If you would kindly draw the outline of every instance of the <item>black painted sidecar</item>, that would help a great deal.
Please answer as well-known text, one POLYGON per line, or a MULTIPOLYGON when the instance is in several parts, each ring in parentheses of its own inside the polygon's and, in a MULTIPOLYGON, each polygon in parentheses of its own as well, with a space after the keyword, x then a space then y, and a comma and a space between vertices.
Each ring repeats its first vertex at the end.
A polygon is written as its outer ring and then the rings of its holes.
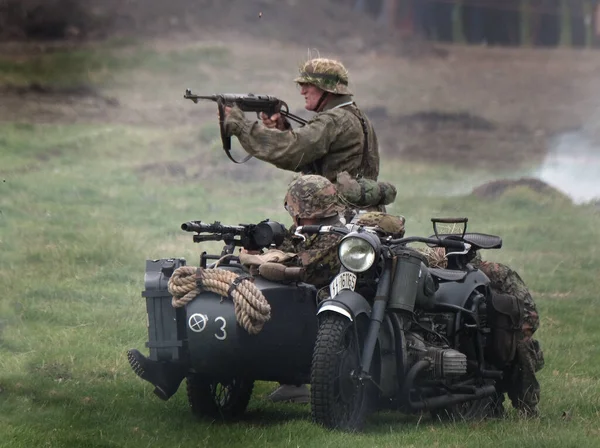
MULTIPOLYGON (((314 286, 302 283, 281 284, 256 276, 255 285, 263 294, 271 307, 271 318, 257 335, 251 335, 237 323, 232 300, 209 291, 202 292, 183 308, 173 308, 167 286, 169 278, 177 268, 186 264, 185 259, 170 259, 146 260, 145 289, 142 296, 146 298, 148 319, 148 346, 151 360, 183 365, 187 370, 188 398, 193 411, 202 415, 226 417, 235 417, 246 409, 255 380, 275 381, 287 384, 309 383, 312 354, 317 331, 316 302, 316 290, 314 286)), ((239 263, 229 262, 218 267, 242 274, 245 270, 239 263)))

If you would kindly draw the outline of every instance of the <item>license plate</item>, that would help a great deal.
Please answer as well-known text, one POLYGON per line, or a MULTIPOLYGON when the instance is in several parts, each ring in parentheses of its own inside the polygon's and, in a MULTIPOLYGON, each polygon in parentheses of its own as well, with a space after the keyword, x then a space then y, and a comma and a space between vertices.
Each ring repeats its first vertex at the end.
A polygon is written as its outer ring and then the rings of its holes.
POLYGON ((347 289, 352 291, 355 289, 357 277, 354 273, 347 271, 348 272, 343 272, 337 275, 330 284, 330 297, 332 298, 336 296, 341 290, 347 289))

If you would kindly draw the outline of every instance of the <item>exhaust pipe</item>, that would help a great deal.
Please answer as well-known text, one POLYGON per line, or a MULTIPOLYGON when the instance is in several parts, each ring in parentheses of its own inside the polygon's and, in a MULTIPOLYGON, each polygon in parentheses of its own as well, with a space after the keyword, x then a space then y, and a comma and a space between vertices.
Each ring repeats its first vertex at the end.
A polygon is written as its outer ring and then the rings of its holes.
POLYGON ((494 395, 496 392, 496 388, 492 385, 488 385, 476 389, 474 394, 469 394, 447 395, 430 398, 415 402, 409 401, 411 409, 416 410, 430 410, 443 407, 447 407, 469 401, 477 400, 483 398, 494 395))

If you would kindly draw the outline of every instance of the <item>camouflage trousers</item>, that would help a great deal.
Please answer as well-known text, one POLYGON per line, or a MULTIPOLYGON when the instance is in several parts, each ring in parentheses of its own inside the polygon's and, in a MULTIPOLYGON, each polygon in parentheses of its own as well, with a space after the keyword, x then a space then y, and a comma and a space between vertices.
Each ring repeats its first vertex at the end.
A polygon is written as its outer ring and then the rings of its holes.
POLYGON ((504 399, 503 392, 507 393, 514 407, 527 416, 535 416, 539 412, 537 407, 540 397, 540 386, 535 373, 543 368, 544 364, 543 352, 538 341, 532 337, 539 326, 539 316, 533 299, 528 289, 519 274, 504 264, 482 261, 478 254, 472 264, 484 272, 490 280, 492 290, 498 293, 512 295, 523 302, 524 313, 521 330, 517 335, 516 355, 514 360, 505 370, 503 379, 498 386, 499 395, 497 403, 500 407, 504 399))

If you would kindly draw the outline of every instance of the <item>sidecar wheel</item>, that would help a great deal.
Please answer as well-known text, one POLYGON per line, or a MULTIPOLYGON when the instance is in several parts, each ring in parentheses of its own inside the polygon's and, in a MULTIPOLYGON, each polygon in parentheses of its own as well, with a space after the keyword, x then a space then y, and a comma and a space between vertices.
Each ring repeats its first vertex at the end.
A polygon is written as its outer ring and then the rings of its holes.
POLYGON ((187 393, 189 405, 193 413, 200 417, 207 417, 215 419, 231 420, 236 418, 243 414, 247 407, 251 397, 254 385, 254 381, 252 380, 237 378, 225 381, 218 381, 199 374, 192 374, 187 377, 187 393))
POLYGON ((354 324, 345 317, 335 314, 322 316, 313 354, 311 373, 311 405, 312 417, 315 422, 329 428, 335 428, 352 431, 360 430, 364 423, 374 397, 373 384, 368 382, 361 383, 352 375, 360 369, 359 354, 362 349, 367 327, 364 321, 358 321, 358 342, 354 330, 354 324))

